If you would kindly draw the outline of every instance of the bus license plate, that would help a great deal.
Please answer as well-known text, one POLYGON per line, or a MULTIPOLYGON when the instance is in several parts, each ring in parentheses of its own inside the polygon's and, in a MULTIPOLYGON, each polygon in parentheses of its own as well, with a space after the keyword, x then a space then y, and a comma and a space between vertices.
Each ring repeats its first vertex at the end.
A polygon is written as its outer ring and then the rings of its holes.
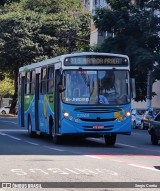
POLYGON ((93 129, 104 129, 104 125, 93 125, 93 129))

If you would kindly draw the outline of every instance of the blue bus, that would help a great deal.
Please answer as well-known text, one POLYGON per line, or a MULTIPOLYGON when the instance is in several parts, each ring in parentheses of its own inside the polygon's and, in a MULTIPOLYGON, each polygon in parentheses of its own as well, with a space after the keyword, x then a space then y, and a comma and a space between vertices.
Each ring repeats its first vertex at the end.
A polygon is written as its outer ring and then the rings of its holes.
POLYGON ((32 137, 37 134, 45 133, 49 135, 53 138, 54 143, 60 143, 65 136, 94 137, 104 137, 106 145, 115 145, 117 134, 131 135, 131 115, 130 117, 132 91, 131 93, 130 65, 128 56, 119 54, 86 52, 79 53, 67 54, 59 56, 29 65, 24 66, 19 69, 18 113, 18 122, 20 126, 28 129, 28 134, 32 137))

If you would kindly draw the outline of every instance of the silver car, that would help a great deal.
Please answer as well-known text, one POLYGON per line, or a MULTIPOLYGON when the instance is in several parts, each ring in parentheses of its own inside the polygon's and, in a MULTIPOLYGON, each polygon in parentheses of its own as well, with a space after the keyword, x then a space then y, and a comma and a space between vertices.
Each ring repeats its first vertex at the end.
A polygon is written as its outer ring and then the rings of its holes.
POLYGON ((139 129, 143 129, 142 122, 142 116, 144 113, 146 109, 142 108, 135 108, 131 110, 131 116, 132 122, 132 126, 134 129, 139 128, 139 129))

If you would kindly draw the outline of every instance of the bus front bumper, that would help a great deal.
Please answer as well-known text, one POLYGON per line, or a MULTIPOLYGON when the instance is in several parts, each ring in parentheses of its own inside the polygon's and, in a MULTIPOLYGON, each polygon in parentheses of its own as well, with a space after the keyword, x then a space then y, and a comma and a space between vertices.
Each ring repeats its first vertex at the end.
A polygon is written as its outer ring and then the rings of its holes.
POLYGON ((129 118, 125 119, 127 120, 109 122, 105 123, 99 122, 101 123, 96 122, 90 123, 92 122, 87 123, 86 121, 85 123, 83 122, 77 123, 74 121, 69 120, 64 118, 61 122, 60 126, 59 133, 63 135, 72 134, 82 134, 87 136, 88 135, 95 135, 99 136, 113 134, 125 134, 130 135, 132 127, 131 126, 131 119, 129 118))

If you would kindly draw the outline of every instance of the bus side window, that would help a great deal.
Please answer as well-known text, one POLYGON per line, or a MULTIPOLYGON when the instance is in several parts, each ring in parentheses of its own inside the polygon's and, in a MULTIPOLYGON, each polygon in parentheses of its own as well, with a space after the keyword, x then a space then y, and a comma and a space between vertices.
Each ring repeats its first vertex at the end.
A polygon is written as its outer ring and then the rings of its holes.
POLYGON ((48 70, 47 83, 47 91, 48 93, 52 93, 54 90, 54 67, 49 67, 48 70))
POLYGON ((46 85, 47 73, 46 67, 45 69, 44 67, 41 71, 41 91, 39 91, 43 94, 47 93, 46 92, 46 87, 47 89, 46 85))
POLYGON ((26 74, 25 87, 25 94, 30 94, 30 72, 27 72, 26 74))
POLYGON ((34 94, 35 92, 35 71, 32 71, 31 74, 31 80, 30 84, 31 88, 31 94, 34 94))

